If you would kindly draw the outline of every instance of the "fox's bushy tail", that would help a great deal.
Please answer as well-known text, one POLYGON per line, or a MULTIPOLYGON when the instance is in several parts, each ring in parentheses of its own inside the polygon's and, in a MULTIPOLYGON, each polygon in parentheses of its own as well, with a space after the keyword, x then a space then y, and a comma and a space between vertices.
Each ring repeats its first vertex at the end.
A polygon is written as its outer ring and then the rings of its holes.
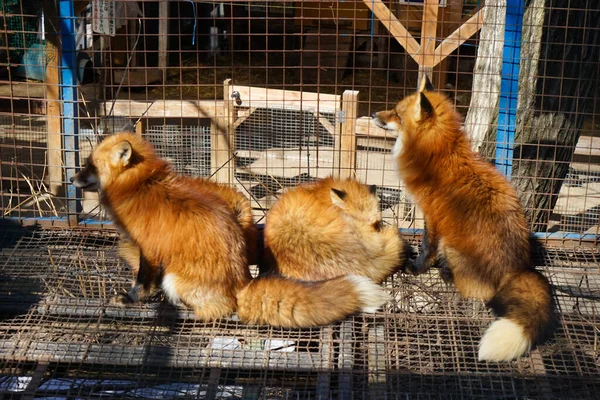
POLYGON ((546 339, 551 332, 555 321, 553 305, 549 284, 546 278, 535 269, 521 271, 511 276, 499 290, 489 303, 489 305, 498 317, 488 328, 482 338, 479 347, 479 360, 496 361, 510 361, 522 355, 530 350, 531 346, 546 339))
POLYGON ((312 282, 305 282, 274 275, 268 275, 254 280, 237 294, 238 302, 237 312, 241 320, 250 324, 264 324, 283 327, 310 327, 330 324, 357 312, 374 312, 388 300, 388 296, 381 287, 366 277, 354 275, 348 275, 322 281, 312 282))

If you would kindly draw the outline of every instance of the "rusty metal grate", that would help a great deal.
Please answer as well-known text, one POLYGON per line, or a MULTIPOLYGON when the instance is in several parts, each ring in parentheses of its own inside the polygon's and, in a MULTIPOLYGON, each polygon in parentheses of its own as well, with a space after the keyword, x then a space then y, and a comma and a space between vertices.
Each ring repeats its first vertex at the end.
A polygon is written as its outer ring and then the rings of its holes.
POLYGON ((244 398, 250 392, 263 399, 286 399, 342 397, 351 392, 355 398, 443 397, 448 398, 495 398, 539 396, 546 398, 591 398, 600 384, 600 361, 598 350, 600 291, 600 258, 595 250, 571 250, 550 248, 539 262, 554 286, 561 322, 554 339, 526 356, 510 364, 481 363, 476 360, 477 344, 483 331, 493 317, 481 302, 461 299, 452 287, 442 282, 436 271, 417 277, 398 274, 385 283, 393 298, 381 313, 356 316, 332 326, 314 329, 285 329, 243 325, 234 318, 207 323, 197 322, 190 311, 175 309, 157 297, 148 303, 121 309, 110 305, 109 298, 129 286, 129 272, 116 257, 116 236, 107 231, 73 230, 40 231, 9 228, 3 236, 0 258, 0 392, 9 396, 28 392, 40 396, 79 397, 109 396, 113 398, 145 397, 154 398, 244 398))

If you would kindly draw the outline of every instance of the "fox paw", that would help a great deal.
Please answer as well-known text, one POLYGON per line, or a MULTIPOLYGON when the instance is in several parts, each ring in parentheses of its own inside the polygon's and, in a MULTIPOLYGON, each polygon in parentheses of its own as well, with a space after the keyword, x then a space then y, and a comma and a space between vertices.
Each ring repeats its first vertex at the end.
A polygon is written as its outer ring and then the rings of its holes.
POLYGON ((409 273, 415 275, 423 274, 433 267, 437 265, 437 258, 431 257, 426 258, 421 255, 415 260, 408 260, 403 270, 405 273, 409 273))
POLYGON ((111 298, 110 302, 111 304, 123 307, 124 306, 133 304, 137 302, 137 301, 130 297, 128 292, 123 294, 120 294, 111 298))

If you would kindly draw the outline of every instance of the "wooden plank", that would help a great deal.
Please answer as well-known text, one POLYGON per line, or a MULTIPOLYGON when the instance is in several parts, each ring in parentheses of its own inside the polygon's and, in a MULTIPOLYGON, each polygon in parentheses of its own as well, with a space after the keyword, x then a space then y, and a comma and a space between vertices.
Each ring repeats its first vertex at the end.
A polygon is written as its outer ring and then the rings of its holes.
MULTIPOLYGON (((224 102, 220 100, 202 100, 198 101, 188 100, 169 100, 147 101, 116 100, 112 115, 117 116, 138 117, 144 115, 145 118, 212 118, 225 116, 224 102)), ((106 116, 112 105, 112 101, 98 103, 98 114, 101 116, 106 116)))
POLYGON ((358 91, 352 91, 346 90, 342 96, 342 102, 343 122, 342 122, 339 136, 335 137, 335 150, 340 152, 334 157, 334 169, 336 174, 342 179, 351 177, 355 177, 356 171, 356 123, 358 103, 358 91))
POLYGON ((63 186, 62 159, 62 141, 61 137, 62 129, 62 114, 60 98, 60 45, 57 34, 54 27, 59 26, 59 21, 55 16, 58 14, 55 6, 55 2, 44 2, 45 28, 48 33, 46 43, 46 69, 45 84, 46 92, 47 140, 48 151, 46 163, 48 167, 49 191, 56 196, 63 186))
POLYGON ((419 58, 417 62, 419 66, 434 67, 434 56, 436 44, 439 6, 438 0, 424 0, 421 34, 421 38, 419 58))
POLYGON ((234 91, 239 93, 240 102, 236 102, 236 106, 245 107, 278 107, 283 108, 288 107, 292 107, 300 109, 316 109, 320 112, 334 112, 340 109, 340 96, 336 95, 320 93, 294 91, 266 88, 241 86, 232 86, 229 95, 229 99, 234 91))
POLYGON ((410 33, 404 26, 393 14, 385 4, 380 0, 362 0, 367 6, 398 42, 415 61, 419 64, 418 55, 421 46, 418 43, 410 33))
POLYGON ((442 41, 439 46, 435 49, 434 62, 433 66, 437 65, 467 40, 477 33, 481 28, 483 21, 485 7, 481 9, 466 21, 457 29, 442 41))
POLYGON ((163 346, 107 344, 67 342, 53 342, 38 340, 16 339, 0 342, 0 357, 16 361, 33 362, 40 360, 47 362, 71 362, 96 365, 117 366, 145 366, 187 368, 230 368, 288 370, 292 365, 296 371, 314 372, 323 368, 323 363, 318 352, 292 352, 238 349, 230 350, 217 348, 197 347, 179 347, 163 346))

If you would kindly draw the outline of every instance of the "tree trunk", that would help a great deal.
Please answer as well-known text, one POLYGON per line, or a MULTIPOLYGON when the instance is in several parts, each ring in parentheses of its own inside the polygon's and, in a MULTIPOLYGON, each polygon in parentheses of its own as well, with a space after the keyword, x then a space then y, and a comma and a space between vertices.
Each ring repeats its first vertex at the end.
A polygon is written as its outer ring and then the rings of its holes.
POLYGON ((598 10, 598 3, 584 0, 530 0, 524 12, 519 87, 519 99, 516 120, 515 147, 512 174, 512 182, 520 195, 533 231, 545 231, 575 149, 584 117, 592 105, 598 78, 596 73, 599 51, 600 14, 598 10))
POLYGON ((491 161, 495 158, 495 144, 497 132, 497 123, 499 107, 502 60, 497 54, 502 54, 504 43, 504 30, 506 11, 506 0, 487 0, 485 4, 483 25, 481 29, 476 61, 474 71, 471 102, 465 121, 465 127, 470 136, 474 150, 479 151, 486 160, 491 161))

